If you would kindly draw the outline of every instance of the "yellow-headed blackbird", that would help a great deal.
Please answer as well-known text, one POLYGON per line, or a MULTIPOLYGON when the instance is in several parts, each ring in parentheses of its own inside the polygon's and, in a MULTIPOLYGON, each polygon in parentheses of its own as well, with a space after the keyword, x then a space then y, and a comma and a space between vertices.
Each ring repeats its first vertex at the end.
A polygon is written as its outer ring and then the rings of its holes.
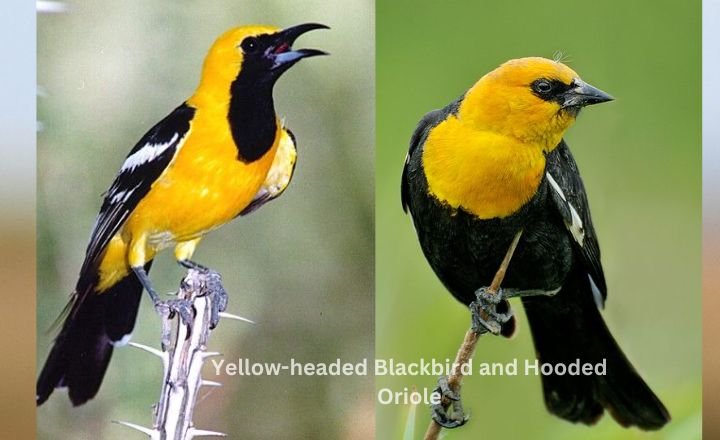
POLYGON ((205 234, 238 216, 248 214, 283 192, 292 177, 296 158, 295 140, 290 131, 282 125, 274 109, 273 88, 277 79, 300 59, 325 53, 314 49, 293 50, 291 46, 297 37, 311 30, 328 28, 319 24, 303 24, 282 30, 268 26, 250 26, 235 28, 220 36, 210 49, 204 63, 200 82, 194 94, 146 133, 130 152, 105 197, 94 227, 66 318, 37 382, 36 404, 41 405, 57 387, 67 387, 72 404, 79 405, 96 396, 115 346, 126 343, 134 326, 143 287, 150 293, 156 308, 166 307, 187 317, 189 304, 178 300, 161 302, 146 275, 157 252, 174 245, 176 260, 185 267, 208 270, 190 260, 198 243, 205 234))
MULTIPOLYGON (((547 375, 542 378, 545 402, 550 412, 569 421, 594 424, 607 410, 620 425, 657 430, 670 420, 669 413, 632 366, 611 335, 599 311, 606 299, 606 285, 585 190, 576 163, 562 137, 583 107, 612 100, 609 95, 584 82, 567 65, 542 58, 512 59, 483 77, 462 96, 444 108, 426 114, 413 134, 402 177, 402 205, 411 215, 423 252, 435 273, 454 297, 474 310, 473 327, 479 332, 489 331, 509 336, 515 328, 507 298, 522 297, 539 361, 543 364, 599 363, 606 359, 606 375, 547 375), (486 291, 518 230, 523 232, 504 279, 500 302, 494 301, 486 291), (490 315, 490 319, 479 318, 478 308, 490 315)), ((450 427, 462 424, 464 419, 436 413, 437 420, 450 427)))

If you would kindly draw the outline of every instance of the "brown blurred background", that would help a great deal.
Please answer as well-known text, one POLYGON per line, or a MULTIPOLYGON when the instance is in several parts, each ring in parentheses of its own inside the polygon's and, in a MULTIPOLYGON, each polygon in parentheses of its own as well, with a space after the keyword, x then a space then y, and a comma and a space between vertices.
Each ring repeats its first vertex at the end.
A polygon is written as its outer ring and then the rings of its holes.
POLYGON ((3 303, 0 309, 0 343, 3 348, 0 364, 0 437, 6 439, 33 438, 35 430, 34 393, 35 335, 35 95, 35 2, 12 0, 3 4, 0 14, 0 53, 2 57, 0 96, 3 108, 0 114, 0 174, 2 180, 0 187, 0 250, 2 257, 0 264, 3 303))

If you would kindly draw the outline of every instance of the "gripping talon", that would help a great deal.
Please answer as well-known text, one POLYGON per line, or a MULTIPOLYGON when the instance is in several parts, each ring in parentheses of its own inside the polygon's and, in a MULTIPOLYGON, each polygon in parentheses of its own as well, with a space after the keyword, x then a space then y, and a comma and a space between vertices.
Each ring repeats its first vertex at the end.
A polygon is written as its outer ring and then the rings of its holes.
POLYGON ((504 299, 503 292, 501 288, 495 294, 488 292, 488 288, 482 287, 475 292, 476 300, 471 303, 470 307, 472 318, 472 330, 479 334, 489 332, 496 335, 501 333, 502 325, 512 319, 513 313, 511 309, 506 313, 497 312, 497 307, 504 299))
POLYGON ((493 293, 489 292, 487 287, 480 287, 475 293, 477 300, 483 299, 486 303, 498 305, 504 298, 504 293, 502 288, 499 288, 497 292, 493 293))
POLYGON ((213 329, 218 325, 220 318, 218 313, 226 311, 228 300, 228 295, 222 283, 221 275, 217 271, 208 270, 207 275, 207 283, 204 290, 204 295, 209 295, 211 299, 211 305, 210 328, 213 329))
POLYGON ((164 352, 170 344, 172 328, 169 321, 177 315, 179 316, 181 323, 191 329, 194 314, 194 310, 191 301, 177 298, 163 301, 156 301, 154 305, 156 311, 162 318, 161 345, 164 352))
POLYGON ((173 299, 155 302, 155 310, 162 316, 168 316, 171 320, 177 314, 184 325, 190 326, 192 323, 194 311, 191 301, 184 299, 179 299, 173 299))
POLYGON ((216 328, 220 319, 219 313, 226 310, 228 302, 228 295, 222 283, 221 275, 217 272, 205 266, 190 260, 178 260, 179 264, 188 269, 196 270, 204 275, 205 284, 202 288, 201 296, 209 296, 211 301, 210 322, 210 329, 216 328))
POLYGON ((441 404, 432 405, 432 419, 441 426, 447 429, 451 429, 459 427, 467 423, 468 418, 463 415, 461 419, 451 418, 448 416, 446 411, 441 404))
POLYGON ((438 378, 438 384, 434 391, 440 393, 442 397, 445 397, 453 401, 459 401, 460 399, 459 394, 452 390, 449 385, 447 376, 442 376, 438 378))
POLYGON ((468 417, 464 413, 459 393, 452 390, 449 385, 447 377, 443 376, 438 379, 438 385, 433 391, 439 393, 444 397, 452 401, 449 407, 450 412, 443 406, 442 402, 431 405, 431 415, 433 420, 446 429, 451 429, 459 427, 463 425, 468 421, 468 417))

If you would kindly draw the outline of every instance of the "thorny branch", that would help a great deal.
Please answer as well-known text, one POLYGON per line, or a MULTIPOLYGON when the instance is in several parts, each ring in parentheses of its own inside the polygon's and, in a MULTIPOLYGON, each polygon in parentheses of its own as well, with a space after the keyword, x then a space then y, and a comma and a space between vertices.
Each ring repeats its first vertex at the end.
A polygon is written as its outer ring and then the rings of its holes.
MULTIPOLYGON (((458 351, 453 365, 456 366, 448 377, 447 381, 450 389, 459 395, 462 384, 463 375, 461 366, 467 364, 473 356, 480 335, 471 328, 466 333, 463 341, 458 351)), ((487 291, 491 294, 497 295, 516 247, 522 234, 522 230, 518 231, 510 245, 506 254, 487 291)), ((441 425, 432 419, 424 437, 425 440, 437 440, 442 429, 441 425)), ((442 402, 443 408, 447 409, 450 405, 452 401, 443 395, 442 402)))
MULTIPOLYGON (((182 281, 177 297, 192 301, 195 314, 189 326, 182 324, 178 316, 170 317, 167 313, 162 316, 162 350, 131 342, 131 346, 147 351, 161 358, 163 365, 163 376, 160 400, 154 405, 153 416, 153 428, 148 428, 128 422, 119 421, 116 423, 144 432, 151 440, 187 440, 202 436, 226 436, 220 432, 198 429, 193 425, 192 418, 199 390, 202 386, 219 387, 220 383, 201 379, 201 371, 205 360, 221 353, 207 351, 207 345, 210 334, 211 309, 214 296, 208 289, 212 277, 218 277, 216 273, 201 272, 191 269, 182 281)), ((221 317, 236 319, 248 322, 252 321, 227 313, 220 313, 221 317)))

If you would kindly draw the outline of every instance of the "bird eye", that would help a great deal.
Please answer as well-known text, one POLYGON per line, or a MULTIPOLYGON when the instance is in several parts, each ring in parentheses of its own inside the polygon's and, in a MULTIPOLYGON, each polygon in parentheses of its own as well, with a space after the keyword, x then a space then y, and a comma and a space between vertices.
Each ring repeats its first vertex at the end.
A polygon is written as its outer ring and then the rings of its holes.
POLYGON ((535 81, 532 85, 533 90, 538 93, 542 94, 546 94, 552 91, 553 87, 551 83, 549 81, 545 80, 537 80, 539 81, 535 81))
POLYGON ((257 48, 258 47, 258 43, 256 39, 252 37, 249 37, 242 41, 241 46, 241 47, 245 53, 250 53, 254 52, 257 48))

